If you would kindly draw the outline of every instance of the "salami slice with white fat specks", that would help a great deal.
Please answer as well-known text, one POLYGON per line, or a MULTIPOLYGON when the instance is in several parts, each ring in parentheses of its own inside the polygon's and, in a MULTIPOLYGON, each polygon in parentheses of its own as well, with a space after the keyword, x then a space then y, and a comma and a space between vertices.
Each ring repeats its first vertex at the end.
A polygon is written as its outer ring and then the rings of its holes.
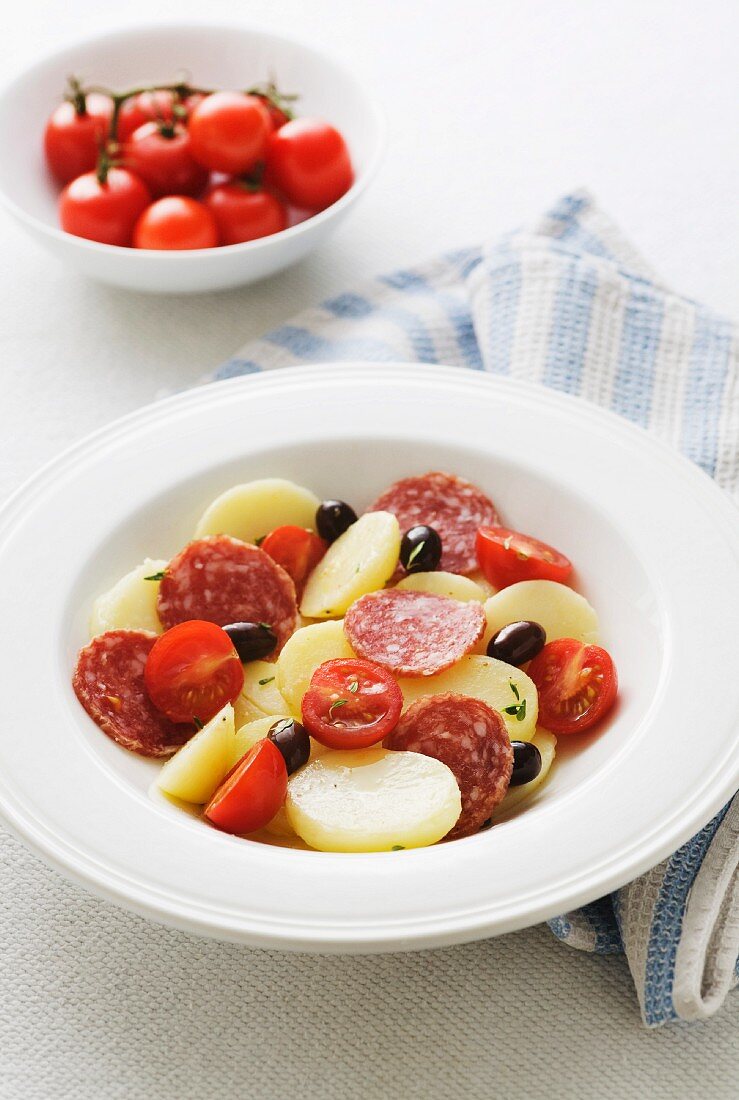
POLYGON ((461 478, 442 472, 431 472, 397 481, 381 494, 367 511, 388 511, 395 515, 402 533, 418 524, 428 525, 438 532, 442 542, 441 570, 456 573, 468 573, 478 569, 475 548, 476 533, 480 526, 497 526, 500 522, 496 508, 490 499, 475 485, 461 478))
POLYGON ((412 705, 401 718, 396 728, 384 741, 385 748, 416 752, 439 760, 451 769, 460 787, 462 809, 459 819, 445 839, 454 839, 470 835, 478 831, 507 792, 513 767, 513 752, 503 719, 498 712, 481 700, 453 693, 423 697, 412 705))
POLYGON ((157 711, 147 695, 144 683, 144 666, 157 637, 153 632, 134 630, 114 630, 96 636, 79 654, 73 678, 73 688, 82 706, 101 729, 113 740, 124 747, 142 756, 159 757, 170 755, 195 733, 194 727, 174 724, 157 711))
POLYGON ((273 629, 278 639, 275 656, 297 627, 298 615, 295 589, 292 579, 272 558, 259 548, 226 535, 215 535, 190 542, 169 564, 159 585, 158 612, 165 629, 188 620, 201 619, 223 626, 236 622, 264 622, 273 629))
POLYGON ((448 597, 418 591, 395 588, 371 593, 360 598, 347 611, 344 622, 345 633, 353 649, 358 656, 375 662, 402 676, 431 676, 452 666, 473 647, 483 634, 486 622, 483 605, 475 601, 463 603, 448 597))

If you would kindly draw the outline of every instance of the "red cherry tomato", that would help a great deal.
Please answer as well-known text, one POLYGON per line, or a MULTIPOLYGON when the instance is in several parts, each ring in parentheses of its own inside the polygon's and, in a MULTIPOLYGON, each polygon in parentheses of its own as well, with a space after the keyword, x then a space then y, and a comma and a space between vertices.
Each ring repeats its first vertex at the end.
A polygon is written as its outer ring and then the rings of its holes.
POLYGON ((263 102, 269 114, 273 130, 278 130, 289 121, 291 116, 289 115, 267 96, 259 95, 263 102))
POLYGON ((334 127, 318 119, 300 118, 288 122, 278 130, 271 134, 267 147, 267 176, 292 204, 304 209, 321 210, 336 202, 352 186, 354 175, 348 149, 342 136, 334 127))
POLYGON ((47 122, 44 135, 44 146, 46 159, 51 172, 60 183, 64 184, 95 168, 99 152, 108 134, 112 109, 112 100, 107 96, 91 93, 84 97, 84 110, 78 112, 73 102, 66 101, 56 108, 47 122))
POLYGON ((529 665, 528 674, 537 687, 539 703, 539 721, 546 729, 558 734, 569 734, 591 728, 605 716, 614 704, 618 688, 617 672, 611 657, 604 649, 569 638, 564 638, 548 643, 529 665))
POLYGON ((189 197, 170 195, 157 200, 142 213, 135 226, 133 236, 134 247, 142 249, 167 250, 184 250, 216 247, 219 242, 217 226, 213 215, 203 204, 189 197))
POLYGON ((289 574, 294 581, 297 593, 301 594, 307 578, 326 552, 328 548, 328 543, 310 530, 292 525, 286 525, 275 529, 266 536, 261 544, 261 548, 289 574))
POLYGON ((403 700, 399 686, 388 671, 373 662, 356 658, 330 660, 323 663, 315 672, 302 702, 303 723, 313 737, 325 746, 336 749, 356 749, 368 747, 382 740, 396 725, 400 716, 403 700))
POLYGON ((180 124, 161 124, 152 121, 138 128, 123 149, 124 163, 143 180, 154 198, 169 194, 195 196, 203 190, 208 180, 208 172, 191 156, 189 132, 180 124))
POLYGON ((233 702, 241 690, 244 679, 243 667, 231 639, 221 627, 207 621, 189 620, 171 628, 158 638, 148 656, 144 673, 145 686, 153 704, 174 722, 209 721, 227 702, 233 702))
POLYGON ((251 189, 248 184, 236 181, 215 185, 202 199, 216 218, 221 242, 226 245, 241 243, 274 234, 286 228, 287 222, 287 213, 284 205, 277 197, 266 191, 251 189))
POLYGON ((271 132, 272 125, 269 114, 262 100, 257 96, 225 91, 213 93, 202 100, 192 113, 189 125, 193 154, 200 163, 210 170, 234 174, 243 174, 251 170, 264 155, 268 136, 271 132))
POLYGON ((68 233, 110 245, 131 246, 135 223, 151 201, 151 197, 145 185, 134 173, 122 168, 111 168, 108 172, 106 182, 101 184, 95 172, 90 172, 76 178, 62 191, 59 201, 59 213, 61 226, 68 233))
POLYGON ((186 120, 197 105, 204 97, 198 94, 194 94, 181 100, 170 90, 157 90, 148 92, 143 92, 125 101, 119 113, 117 137, 120 143, 125 143, 139 127, 149 122, 159 122, 170 123, 175 120, 186 120))
POLYGON ((480 527, 476 537, 476 549, 479 565, 485 576, 496 588, 503 588, 522 580, 544 579, 565 583, 571 575, 572 565, 568 558, 552 547, 533 538, 503 527, 480 527))
POLYGON ((286 796, 288 775, 283 756, 272 740, 265 739, 256 743, 230 772, 205 808, 204 815, 214 826, 226 832, 238 834, 254 832, 268 824, 283 804, 286 796))

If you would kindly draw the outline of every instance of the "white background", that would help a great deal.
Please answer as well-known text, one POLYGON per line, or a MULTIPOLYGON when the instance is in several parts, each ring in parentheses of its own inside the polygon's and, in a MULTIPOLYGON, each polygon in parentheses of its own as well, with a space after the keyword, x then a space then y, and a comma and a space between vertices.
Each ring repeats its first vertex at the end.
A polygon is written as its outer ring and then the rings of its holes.
MULTIPOLYGON (((5 13, 0 49, 1 70, 9 74, 39 53, 86 33, 137 21, 205 17, 251 21, 325 45, 374 85, 387 113, 390 133, 385 163, 361 205, 328 246, 293 270, 253 288, 190 299, 144 297, 96 286, 57 265, 2 216, 0 266, 0 492, 3 496, 45 460, 86 432, 168 390, 186 386, 234 352, 239 345, 303 307, 367 275, 422 259, 446 247, 473 243, 535 216, 562 192, 585 184, 668 283, 724 312, 739 316, 739 182, 736 3, 576 0, 431 0, 272 0, 182 0, 170 5, 147 0, 31 0, 5 13)), ((735 1050, 739 994, 711 1025, 649 1034, 640 1030, 625 964, 575 956, 536 930, 478 948, 459 949, 397 963, 397 989, 383 987, 371 960, 330 962, 327 972, 345 990, 358 981, 364 1011, 344 1022, 346 1048, 322 1060, 305 1047, 304 1096, 322 1071, 346 1072, 368 1029, 386 1037, 376 1053, 390 1077, 372 1073, 352 1087, 363 1097, 402 1096, 458 1095, 454 1081, 504 1083, 503 1096, 725 1096, 737 1093, 735 1050), (437 1011, 433 973, 452 999, 448 1029, 437 1011), (415 1091, 433 1048, 435 1084, 415 1091), (403 1018, 378 1020, 389 998, 403 1018), (469 1031, 457 1034, 463 1012, 469 1012, 469 1031), (447 1041, 450 1053, 439 1069, 438 1050, 447 1041), (469 1077, 471 1059, 484 1074, 469 1077)), ((157 1091, 134 1031, 116 1033, 116 1068, 106 1067, 105 1029, 90 1049, 85 1021, 52 972, 35 961, 28 929, 10 941, 3 973, 24 977, 3 992, 0 1048, 13 1051, 13 1072, 0 1080, 0 1097, 35 1096, 85 1096, 73 1066, 89 1057, 104 1075, 88 1095, 169 1096, 187 1097, 194 1078, 158 1077, 157 1091), (50 1025, 61 1041, 45 1045, 27 1024, 29 1010, 41 1030, 50 1025), (43 1083, 56 1073, 54 1093, 43 1083)), ((17 908, 18 924, 32 918, 38 881, 30 872, 1 904, 17 908)), ((254 1060, 275 1019, 259 996, 250 1008, 254 1060)), ((83 996, 95 1001, 107 974, 105 949, 88 960, 83 996)), ((289 987, 290 965, 260 955, 255 977, 269 999, 274 966, 289 987)), ((236 950, 210 945, 197 956, 215 968, 241 966, 236 950)), ((298 1067, 285 1074, 277 1062, 253 1096, 277 1094, 298 1067)), ((50 885, 50 896, 83 907, 74 889, 50 885)), ((73 937, 66 942, 72 962, 83 946, 73 937)), ((308 1010, 327 1011, 317 990, 308 1010)), ((110 917, 111 945, 122 919, 110 917)), ((224 1082, 224 1053, 213 1081, 224 1082)), ((208 1072, 205 1052, 194 1072, 208 1072)), ((354 1096, 348 1083, 335 1095, 354 1096)), ((211 1095, 201 1083, 191 1095, 211 1095)))

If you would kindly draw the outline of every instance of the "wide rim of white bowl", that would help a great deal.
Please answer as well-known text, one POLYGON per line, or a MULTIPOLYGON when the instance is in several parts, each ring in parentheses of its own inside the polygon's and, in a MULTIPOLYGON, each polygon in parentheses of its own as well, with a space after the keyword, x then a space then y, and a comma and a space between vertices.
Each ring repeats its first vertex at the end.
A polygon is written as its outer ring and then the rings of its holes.
MULTIPOLYGON (((182 455, 182 477, 217 456, 236 454, 222 425, 252 412, 257 453, 261 421, 268 415, 316 442, 327 433, 307 415, 325 409, 337 440, 350 444, 364 408, 373 414, 372 434, 379 444, 399 431, 428 445, 436 432, 465 447, 492 448, 501 444, 474 435, 481 424, 513 433, 525 426, 533 466, 547 457, 546 476, 571 482, 598 507, 602 490, 620 523, 632 524, 664 618, 664 657, 658 684, 639 722, 639 738, 617 750, 609 767, 520 827, 500 826, 488 833, 434 848, 350 856, 277 849, 218 835, 186 817, 169 816, 134 792, 85 745, 89 720, 70 700, 69 673, 53 646, 38 657, 42 684, 47 682, 55 719, 71 733, 39 757, 32 778, 12 732, 25 720, 24 735, 31 738, 21 656, 12 656, 0 736, 0 810, 12 829, 53 867, 108 900, 178 929, 259 946, 334 952, 364 952, 439 946, 514 930, 593 900, 654 866, 692 836, 731 798, 739 784, 739 682, 734 673, 731 626, 739 612, 739 530, 736 507, 705 474, 663 443, 604 409, 533 384, 455 368, 410 364, 350 363, 284 369, 210 385, 158 402, 104 427, 63 453, 23 485, 0 511, 0 568, 23 588, 25 568, 53 598, 47 629, 53 636, 67 630, 69 576, 43 577, 28 559, 51 552, 37 545, 38 527, 55 508, 79 508, 110 471, 151 472, 143 491, 158 493, 179 480, 166 465, 182 455), (242 905, 224 905, 209 896, 236 867, 255 888, 242 905), (573 466, 572 431, 583 431, 591 471, 573 466), (518 882, 510 891, 491 874, 491 854, 518 882), (637 466, 639 488, 623 486, 619 467, 626 459, 637 466), (695 694, 695 684, 720 684, 720 707, 695 694), (110 815, 111 835, 96 836, 88 825, 102 810, 110 815), (723 574, 695 571, 695 561, 710 551, 723 574), (664 549, 685 525, 678 556, 664 556, 664 549), (685 626, 701 614, 695 639, 685 638, 685 626), (550 438, 563 439, 560 455, 545 450, 550 438), (458 425, 449 424, 449 405, 464 413, 458 425), (52 818, 57 800, 65 815, 63 826, 52 818), (424 418, 408 416, 422 400, 424 418), (180 884, 176 889, 164 883, 165 872, 180 884), (137 868, 121 871, 123 856, 137 868), (115 816, 126 813, 125 831, 115 816)), ((20 649, 36 644, 36 623, 23 622, 21 595, 5 623, 20 649)), ((84 520, 104 532, 109 518, 97 514, 84 520)))
POLYGON ((216 249, 194 249, 172 250, 138 249, 106 244, 75 236, 27 211, 0 188, 0 202, 7 211, 32 231, 96 254, 130 257, 132 253, 156 265, 195 263, 207 256, 254 254, 268 249, 275 243, 298 238, 338 216, 362 195, 376 175, 383 157, 387 140, 386 118, 379 102, 355 76, 344 63, 330 52, 302 39, 275 32, 250 21, 213 20, 158 20, 148 24, 132 23, 116 29, 71 39, 60 47, 48 50, 30 64, 15 71, 0 85, 0 100, 11 94, 15 85, 37 69, 41 69, 51 61, 73 55, 76 50, 93 46, 97 43, 131 39, 147 32, 157 33, 173 29, 189 31, 204 29, 252 33, 263 39, 300 48, 333 67, 356 86, 372 116, 376 139, 371 157, 346 193, 327 208, 281 231, 256 240, 229 245, 221 245, 216 249))

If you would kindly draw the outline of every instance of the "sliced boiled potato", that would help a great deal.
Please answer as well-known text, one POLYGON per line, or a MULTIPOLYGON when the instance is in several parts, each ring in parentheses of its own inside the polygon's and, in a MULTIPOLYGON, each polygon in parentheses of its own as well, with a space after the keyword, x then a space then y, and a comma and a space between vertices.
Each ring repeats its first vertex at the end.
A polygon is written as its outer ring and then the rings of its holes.
POLYGON ((232 751, 235 738, 233 707, 228 703, 163 766, 158 779, 158 786, 167 794, 191 803, 203 804, 207 803, 233 764, 232 751))
POLYGON ((522 670, 495 659, 480 655, 469 655, 464 657, 452 667, 436 675, 422 678, 400 678, 398 682, 404 697, 405 708, 423 696, 452 692, 480 699, 502 714, 511 740, 530 740, 534 735, 538 713, 538 693, 533 681, 522 670), (506 713, 506 708, 515 708, 515 712, 506 713))
POLYGON ((241 694, 259 708, 262 713, 268 715, 289 713, 289 709, 285 700, 280 692, 277 679, 277 663, 256 660, 244 663, 244 682, 241 694))
POLYGON ((281 525, 294 525, 314 529, 315 517, 320 501, 311 491, 288 480, 277 478, 266 478, 235 486, 218 496, 205 511, 196 527, 195 538, 201 538, 209 535, 226 534, 246 542, 253 543, 281 525))
POLYGON ((242 692, 234 702, 235 720, 235 724, 237 729, 242 726, 259 719, 266 717, 265 712, 249 699, 242 692))
POLYGON ((292 713, 300 717, 303 697, 317 668, 326 661, 341 658, 350 658, 355 656, 344 633, 343 620, 330 620, 303 627, 295 632, 282 649, 277 664, 277 683, 280 691, 292 713))
POLYGON ((412 573, 402 579, 396 586, 400 589, 406 589, 425 592, 451 598, 461 602, 477 601, 483 604, 489 595, 480 586, 468 577, 457 574, 440 571, 412 573))
POLYGON ((542 765, 539 775, 528 783, 518 786, 510 787, 506 795, 493 814, 493 820, 497 821, 505 818, 524 801, 529 798, 543 783, 547 777, 555 757, 556 743, 556 737, 548 731, 538 728, 531 742, 538 748, 541 755, 542 765))
POLYGON ((468 575, 470 579, 480 587, 485 593, 485 597, 486 599, 495 594, 497 590, 488 580, 482 572, 482 571, 478 569, 468 575))
POLYGON ((384 851, 430 845, 441 839, 455 824, 461 811, 461 800, 458 785, 451 770, 439 761, 418 753, 389 751, 375 746, 365 750, 328 752, 297 772, 289 781, 286 805, 287 817, 298 835, 311 846, 321 851, 350 852, 384 851))
POLYGON ((596 612, 584 597, 567 586, 556 582, 545 580, 533 580, 519 582, 503 589, 485 602, 487 627, 482 641, 479 645, 483 653, 492 636, 505 625, 516 621, 527 620, 538 622, 545 629, 547 642, 567 636, 588 643, 597 643, 599 639, 599 624, 596 612))
POLYGON ((157 611, 157 599, 160 585, 158 581, 145 579, 163 572, 168 563, 164 560, 146 558, 142 563, 119 580, 110 590, 98 597, 94 603, 90 623, 90 636, 94 637, 107 631, 122 629, 138 629, 162 633, 163 629, 157 611))
POLYGON ((400 551, 400 532, 397 520, 391 513, 379 511, 365 514, 347 529, 329 548, 308 579, 300 609, 302 615, 312 618, 323 619, 339 617, 361 596, 384 587, 395 571, 400 551))

